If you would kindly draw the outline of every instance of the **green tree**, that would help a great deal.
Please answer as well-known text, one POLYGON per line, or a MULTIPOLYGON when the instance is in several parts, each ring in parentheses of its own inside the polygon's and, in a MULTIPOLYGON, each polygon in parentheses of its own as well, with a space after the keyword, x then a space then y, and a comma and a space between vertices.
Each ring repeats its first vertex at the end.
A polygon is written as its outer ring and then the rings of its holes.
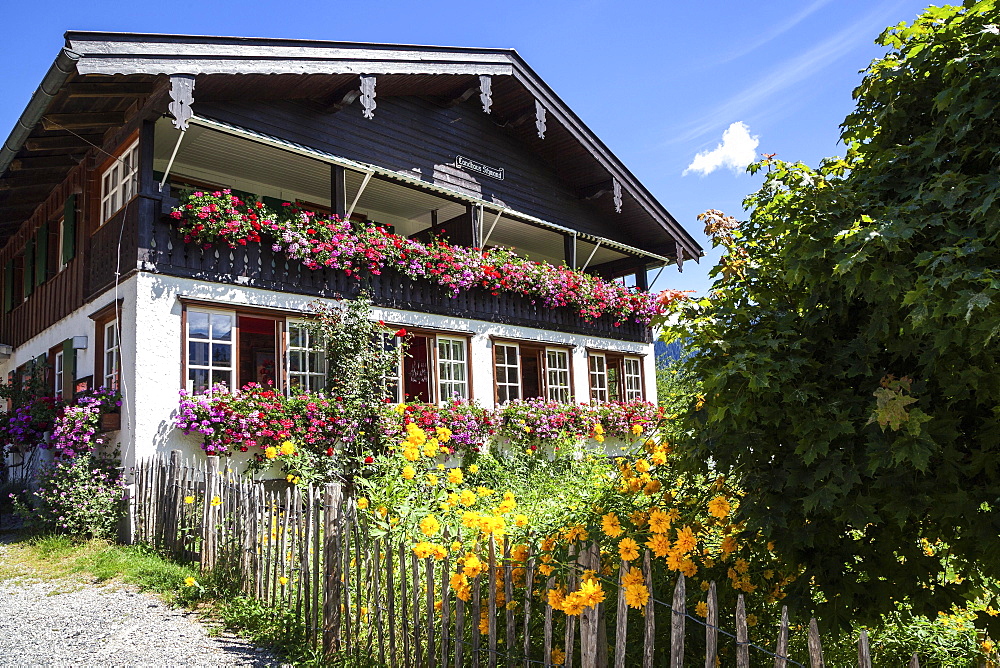
POLYGON ((710 299, 676 304, 681 320, 668 335, 688 338, 687 370, 703 380, 704 408, 689 417, 699 436, 688 449, 693 463, 711 460, 734 475, 747 496, 740 509, 749 533, 761 529, 785 559, 805 568, 789 600, 814 609, 837 626, 892 611, 894 599, 909 597, 918 613, 932 612, 981 594, 982 576, 1000 577, 1000 307, 996 301, 1000 280, 1000 124, 1000 16, 993 1, 929 9, 912 23, 890 27, 877 39, 890 53, 871 64, 855 93, 856 109, 841 126, 847 157, 824 160, 818 169, 768 159, 750 168, 767 171, 763 187, 744 202, 750 219, 742 224, 715 211, 703 214, 707 232, 723 250, 710 299))

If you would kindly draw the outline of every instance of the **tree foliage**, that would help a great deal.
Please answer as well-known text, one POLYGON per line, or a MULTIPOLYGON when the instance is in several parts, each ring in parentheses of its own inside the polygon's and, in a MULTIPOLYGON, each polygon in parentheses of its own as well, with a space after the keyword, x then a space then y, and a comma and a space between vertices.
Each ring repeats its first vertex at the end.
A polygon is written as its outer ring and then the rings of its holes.
POLYGON ((744 202, 750 219, 742 224, 715 211, 703 215, 707 231, 724 250, 710 299, 679 303, 680 321, 671 334, 689 338, 688 370, 703 379, 704 407, 690 418, 699 423, 698 440, 688 449, 694 462, 710 460, 735 474, 747 497, 740 509, 750 531, 763 530, 785 559, 804 566, 798 600, 838 624, 891 611, 894 599, 909 596, 919 612, 937 611, 981 593, 982 576, 1000 577, 1000 296, 1000 125, 1000 17, 993 1, 929 9, 914 22, 890 27, 877 40, 890 52, 871 64, 855 93, 856 107, 841 126, 847 157, 824 160, 818 168, 766 159, 750 171, 767 170, 764 186, 744 202))

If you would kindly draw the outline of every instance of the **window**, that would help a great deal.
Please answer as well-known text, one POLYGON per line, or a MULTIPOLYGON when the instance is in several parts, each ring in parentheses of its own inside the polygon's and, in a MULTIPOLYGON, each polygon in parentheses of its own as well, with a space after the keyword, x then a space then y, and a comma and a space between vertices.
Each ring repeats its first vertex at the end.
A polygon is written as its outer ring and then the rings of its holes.
POLYGON ((53 396, 57 397, 63 395, 64 369, 64 352, 60 351, 55 354, 53 362, 53 396))
POLYGON ((565 403, 570 401, 571 395, 569 351, 561 349, 546 348, 547 398, 551 401, 555 401, 565 403))
POLYGON ((395 363, 390 371, 384 375, 382 379, 385 390, 385 397, 396 403, 401 403, 403 400, 401 393, 403 386, 403 382, 400 376, 403 367, 399 353, 400 347, 399 343, 400 339, 393 334, 384 332, 379 335, 383 350, 395 352, 395 363))
POLYGON ((589 373, 591 401, 604 402, 608 401, 608 378, 606 357, 602 354, 591 354, 589 357, 589 373))
POLYGON ((188 309, 187 314, 186 330, 187 372, 186 384, 188 392, 197 393, 205 392, 215 384, 224 383, 228 388, 233 388, 234 357, 233 352, 235 317, 233 313, 188 309))
POLYGON ((630 357, 624 357, 623 364, 624 397, 625 401, 640 400, 643 398, 641 363, 638 358, 630 357))
POLYGON ((101 386, 107 389, 117 390, 119 386, 119 374, 120 346, 118 322, 113 320, 103 326, 103 360, 101 386))
POLYGON ((466 339, 456 338, 437 337, 439 384, 439 401, 444 401, 452 398, 469 399, 468 386, 466 348, 466 339))
POLYGON ((127 203, 138 191, 138 142, 137 140, 115 159, 103 174, 101 184, 101 224, 105 223, 127 203))
POLYGON ((317 392, 326 388, 326 366, 325 353, 322 345, 315 335, 304 323, 289 321, 288 326, 288 341, 287 345, 288 365, 288 392, 317 392))
POLYGON ((501 404, 520 398, 519 350, 517 344, 495 343, 494 348, 495 371, 497 403, 501 404))

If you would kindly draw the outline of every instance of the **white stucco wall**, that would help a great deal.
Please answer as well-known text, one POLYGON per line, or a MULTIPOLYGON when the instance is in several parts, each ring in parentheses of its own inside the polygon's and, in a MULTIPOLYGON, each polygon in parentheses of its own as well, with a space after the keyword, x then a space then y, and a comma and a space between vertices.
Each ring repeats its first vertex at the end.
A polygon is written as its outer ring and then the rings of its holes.
MULTIPOLYGON (((182 306, 179 296, 215 302, 219 308, 255 306, 310 313, 315 298, 248 287, 212 283, 141 272, 119 286, 118 296, 123 298, 121 336, 123 409, 121 432, 115 435, 121 441, 124 463, 130 466, 136 459, 180 449, 190 456, 200 452, 199 438, 184 435, 172 426, 182 382, 182 306)), ((578 397, 589 397, 587 347, 643 356, 646 397, 655 401, 655 364, 652 345, 573 335, 539 329, 375 307, 373 316, 393 325, 470 335, 472 397, 485 406, 493 406, 493 337, 570 347, 572 355, 574 394, 578 397)), ((10 360, 0 361, 0 372, 5 372, 38 355, 71 336, 87 334, 90 347, 78 353, 77 378, 94 373, 94 323, 88 316, 116 299, 109 291, 15 350, 10 360)))

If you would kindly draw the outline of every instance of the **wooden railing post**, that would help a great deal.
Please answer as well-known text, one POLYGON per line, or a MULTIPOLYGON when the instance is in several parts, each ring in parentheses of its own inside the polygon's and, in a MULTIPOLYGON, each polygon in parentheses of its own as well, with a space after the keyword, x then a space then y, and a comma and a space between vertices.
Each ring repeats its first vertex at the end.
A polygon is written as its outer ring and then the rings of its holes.
POLYGON ((327 483, 324 489, 323 506, 323 545, 325 574, 323 616, 323 654, 328 657, 341 649, 341 615, 340 615, 342 558, 340 532, 342 528, 341 515, 342 489, 340 483, 327 483))
POLYGON ((205 493, 203 505, 202 542, 200 554, 200 563, 202 571, 210 571, 216 566, 217 538, 217 519, 219 515, 217 508, 222 504, 219 495, 219 459, 217 455, 207 456, 204 483, 205 493))

